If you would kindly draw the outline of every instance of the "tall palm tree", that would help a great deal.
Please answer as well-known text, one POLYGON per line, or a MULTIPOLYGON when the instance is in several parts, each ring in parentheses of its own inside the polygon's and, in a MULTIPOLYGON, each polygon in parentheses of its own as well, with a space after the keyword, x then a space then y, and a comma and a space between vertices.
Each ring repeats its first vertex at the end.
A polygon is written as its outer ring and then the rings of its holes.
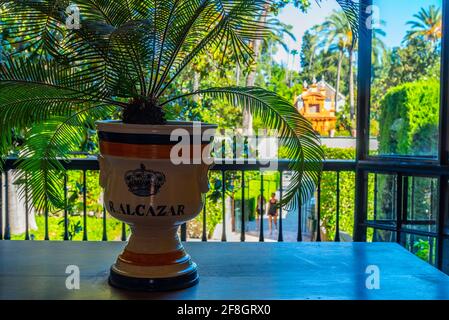
MULTIPOLYGON (((354 121, 355 113, 355 91, 354 58, 357 48, 357 39, 350 21, 345 13, 341 11, 334 11, 327 19, 323 25, 317 28, 317 32, 321 34, 324 38, 324 46, 328 48, 328 50, 333 50, 337 52, 338 56, 336 85, 335 106, 337 105, 340 88, 342 65, 346 54, 347 54, 349 67, 349 93, 350 115, 350 119, 354 121)), ((385 51, 385 46, 380 37, 384 36, 385 32, 379 28, 373 29, 373 55, 378 55, 385 51)))
MULTIPOLYGON (((296 57, 299 53, 299 51, 295 49, 294 49, 290 52, 292 56, 292 70, 294 70, 294 68, 296 61, 296 57)), ((292 85, 292 71, 288 71, 287 69, 287 71, 289 75, 288 85, 291 87, 292 85)))
POLYGON ((343 11, 334 11, 326 20, 326 21, 318 30, 326 40, 325 41, 328 50, 335 50, 338 54, 337 76, 336 83, 336 92, 334 100, 335 106, 337 106, 338 98, 340 91, 341 74, 343 62, 346 53, 348 54, 349 60, 349 83, 350 105, 350 112, 351 120, 353 119, 355 114, 354 71, 354 67, 353 60, 356 40, 347 17, 343 11))
POLYGON ((432 5, 427 8, 421 8, 419 12, 413 16, 416 20, 411 20, 406 23, 412 28, 407 32, 404 40, 410 40, 417 37, 422 37, 427 40, 431 41, 435 43, 441 39, 442 35, 442 13, 440 8, 435 6, 436 5, 432 5))
POLYGON ((247 44, 254 39, 262 39, 270 35, 272 31, 254 15, 272 1, 261 0, 76 0, 81 13, 81 27, 73 29, 65 28, 70 0, 0 0, 0 4, 5 10, 0 21, 2 29, 6 30, 11 40, 24 45, 0 60, 0 162, 11 153, 14 132, 22 132, 27 137, 20 151, 18 165, 21 173, 22 193, 29 192, 33 197, 35 207, 39 210, 65 207, 61 195, 60 182, 64 174, 64 167, 59 160, 71 160, 70 152, 77 149, 84 138, 83 129, 95 127, 95 121, 107 118, 121 110, 120 118, 126 124, 165 124, 167 107, 177 101, 200 95, 227 100, 229 104, 248 109, 262 120, 267 128, 277 129, 292 163, 291 170, 295 171, 289 191, 285 195, 284 202, 309 198, 318 182, 323 155, 318 138, 310 123, 286 100, 274 93, 257 87, 223 87, 201 88, 191 92, 179 90, 175 82, 194 59, 203 53, 220 49, 223 55, 232 56, 242 63, 251 64, 252 50, 247 44), (31 59, 20 57, 20 52, 34 53, 31 59))
POLYGON ((311 45, 310 52, 311 50, 311 55, 309 60, 308 63, 308 69, 309 73, 312 71, 314 66, 316 54, 321 45, 318 33, 316 32, 318 28, 318 26, 316 26, 312 28, 312 32, 308 32, 309 41, 311 45))
POLYGON ((268 20, 270 24, 276 27, 274 31, 271 36, 266 39, 264 44, 268 54, 269 64, 270 67, 268 79, 271 79, 271 68, 273 64, 274 48, 278 45, 288 54, 290 50, 286 41, 285 36, 288 36, 292 41, 296 41, 296 37, 292 32, 293 26, 286 24, 282 22, 277 18, 273 18, 268 20))
MULTIPOLYGON (((311 4, 311 0, 274 0, 268 5, 264 6, 262 10, 258 12, 260 15, 260 21, 266 21, 267 17, 271 11, 277 12, 279 9, 284 7, 291 3, 304 12, 311 4)), ((357 30, 358 26, 358 10, 359 8, 357 0, 335 0, 340 5, 350 24, 350 28, 353 30, 357 30)), ((254 59, 255 63, 248 72, 246 84, 248 86, 254 86, 256 73, 256 64, 260 55, 261 47, 260 40, 256 39, 250 42, 250 44, 254 52, 254 59)), ((244 114, 244 127, 248 128, 251 118, 248 113, 244 114)), ((319 4, 324 0, 315 0, 315 3, 319 4)), ((288 81, 288 76, 289 72, 287 70, 286 75, 286 81, 288 81)), ((288 69, 289 61, 287 63, 287 67, 288 69)))

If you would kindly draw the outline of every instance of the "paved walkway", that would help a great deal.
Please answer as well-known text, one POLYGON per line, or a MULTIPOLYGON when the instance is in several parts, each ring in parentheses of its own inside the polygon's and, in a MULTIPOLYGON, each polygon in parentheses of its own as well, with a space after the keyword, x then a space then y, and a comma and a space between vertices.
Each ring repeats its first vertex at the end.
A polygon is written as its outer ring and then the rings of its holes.
MULTIPOLYGON (((289 211, 283 209, 282 216, 283 241, 288 242, 297 242, 298 216, 297 208, 289 211)), ((255 242, 259 241, 260 233, 258 222, 254 221, 247 221, 245 224, 245 241, 251 242, 255 242)), ((232 231, 230 206, 230 200, 229 198, 226 207, 227 208, 226 217, 226 229, 227 241, 240 241, 240 229, 232 231)), ((272 233, 269 232, 269 221, 266 213, 263 218, 263 232, 265 241, 270 242, 278 241, 279 234, 277 229, 273 229, 272 233)), ((218 224, 215 229, 211 240, 221 240, 222 228, 222 224, 218 224)), ((302 231, 303 231, 302 238, 303 241, 310 241, 310 234, 305 230, 304 221, 302 231)), ((284 176, 283 186, 289 185, 289 176, 284 176)), ((307 217, 308 213, 304 213, 311 209, 308 205, 307 210, 303 210, 303 222, 307 217)), ((278 229, 279 229, 280 220, 278 216, 278 229)), ((279 190, 276 191, 277 195, 279 195, 279 190)), ((239 226, 239 222, 235 223, 239 226)))
MULTIPOLYGON (((283 210, 282 217, 283 240, 286 242, 297 242, 298 218, 298 214, 297 210, 293 210, 288 212, 285 210, 283 210)), ((263 219, 264 235, 265 240, 277 241, 279 234, 280 217, 278 217, 278 228, 274 230, 274 221, 273 224, 273 230, 271 234, 269 231, 269 220, 267 215, 265 214, 263 219)), ((247 236, 252 236, 257 237, 257 240, 259 240, 260 229, 256 221, 250 221, 247 226, 246 231, 247 236)), ((303 241, 310 241, 310 235, 303 233, 303 241)))
MULTIPOLYGON (((297 242, 298 218, 298 213, 296 209, 287 213, 284 209, 282 214, 283 238, 284 242, 297 242)), ((257 221, 248 221, 245 226, 246 233, 245 234, 245 241, 251 242, 255 242, 259 241, 260 231, 257 221)), ((263 219, 264 239, 267 242, 273 242, 278 241, 279 231, 274 229, 270 235, 269 228, 269 221, 267 215, 265 214, 263 219)), ((226 232, 227 236, 227 241, 240 241, 240 231, 233 232, 231 228, 231 220, 229 215, 227 218, 226 232)), ((222 228, 222 224, 218 224, 216 228, 213 236, 211 240, 221 240, 222 228)), ((310 241, 310 235, 303 232, 303 241, 310 241)), ((278 218, 278 230, 280 223, 278 218)))

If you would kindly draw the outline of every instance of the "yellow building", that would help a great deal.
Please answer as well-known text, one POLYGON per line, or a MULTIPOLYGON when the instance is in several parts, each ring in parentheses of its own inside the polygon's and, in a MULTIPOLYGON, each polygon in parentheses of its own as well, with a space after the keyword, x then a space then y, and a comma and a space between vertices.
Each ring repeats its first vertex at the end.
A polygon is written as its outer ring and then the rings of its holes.
POLYGON ((325 82, 324 79, 317 83, 316 79, 313 79, 313 83, 309 86, 305 81, 302 94, 296 98, 295 106, 303 116, 311 122, 315 131, 316 131, 323 136, 333 136, 336 126, 337 117, 336 116, 336 109, 339 110, 345 105, 345 96, 338 94, 337 105, 335 105, 335 89, 325 82))

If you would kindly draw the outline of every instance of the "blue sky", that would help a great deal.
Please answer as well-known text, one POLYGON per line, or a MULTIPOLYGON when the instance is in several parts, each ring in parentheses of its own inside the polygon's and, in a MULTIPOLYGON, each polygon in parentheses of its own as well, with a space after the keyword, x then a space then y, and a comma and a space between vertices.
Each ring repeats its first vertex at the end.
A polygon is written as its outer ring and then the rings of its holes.
MULTIPOLYGON (((436 5, 441 8, 442 0, 374 0, 374 4, 378 6, 380 19, 384 21, 385 25, 381 28, 387 33, 383 40, 387 46, 391 47, 400 45, 403 38, 408 28, 405 22, 412 19, 414 14, 418 12, 423 7, 427 7, 431 5, 436 5)), ((291 50, 294 49, 300 50, 302 38, 305 31, 316 24, 320 24, 324 22, 326 17, 334 10, 340 8, 335 0, 323 0, 319 7, 315 2, 306 14, 302 13, 292 5, 283 8, 278 18, 283 22, 293 26, 293 33, 296 38, 296 42, 289 38, 284 40, 288 43, 291 50)), ((275 61, 287 64, 288 57, 284 49, 279 48, 278 53, 274 56, 275 61)), ((299 69, 299 59, 297 56, 295 66, 290 60, 290 68, 299 69)))

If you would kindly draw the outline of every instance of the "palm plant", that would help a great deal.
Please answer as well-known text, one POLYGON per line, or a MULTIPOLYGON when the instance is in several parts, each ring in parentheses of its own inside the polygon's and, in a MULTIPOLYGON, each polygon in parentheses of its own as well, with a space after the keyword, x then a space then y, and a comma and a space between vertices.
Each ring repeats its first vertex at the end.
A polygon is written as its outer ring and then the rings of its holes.
MULTIPOLYGON (((325 44, 324 46, 331 50, 338 52, 337 75, 336 86, 335 105, 337 105, 338 96, 340 91, 340 85, 343 60, 347 53, 349 64, 349 84, 350 116, 352 121, 355 115, 355 97, 354 66, 354 56, 357 49, 357 38, 355 35, 354 30, 351 24, 351 19, 348 19, 348 15, 342 11, 334 11, 327 19, 323 25, 317 28, 317 32, 322 34, 325 39, 325 44)), ((380 37, 384 36, 385 32, 379 28, 373 29, 373 55, 377 55, 385 51, 385 46, 380 37)))
POLYGON ((285 203, 309 197, 318 181, 323 155, 318 138, 311 126, 289 102, 276 94, 257 87, 221 87, 203 88, 190 92, 174 89, 174 81, 197 56, 207 51, 221 50, 223 55, 231 56, 241 64, 251 64, 252 50, 248 43, 270 35, 272 29, 257 13, 262 12, 270 2, 265 0, 77 0, 81 21, 80 28, 70 29, 66 27, 71 0, 0 0, 3 13, 0 23, 1 31, 6 34, 14 51, 3 54, 0 69, 0 158, 7 158, 13 148, 14 133, 20 132, 26 136, 25 143, 20 149, 17 162, 22 183, 21 194, 28 192, 33 195, 34 206, 40 210, 62 207, 60 182, 64 172, 62 161, 71 160, 70 151, 77 150, 84 138, 82 129, 93 129, 97 120, 109 118, 119 110, 122 122, 133 124, 164 124, 166 120, 164 109, 177 100, 202 95, 225 100, 230 104, 246 108, 259 117, 267 127, 277 129, 291 161, 291 169, 295 171, 290 188, 285 197, 285 203))
POLYGON ((407 33, 404 40, 410 40, 417 37, 421 37, 434 43, 441 39, 442 35, 442 14, 441 9, 435 6, 436 5, 432 5, 427 8, 422 8, 418 13, 413 16, 415 20, 408 21, 407 24, 412 28, 407 33))

